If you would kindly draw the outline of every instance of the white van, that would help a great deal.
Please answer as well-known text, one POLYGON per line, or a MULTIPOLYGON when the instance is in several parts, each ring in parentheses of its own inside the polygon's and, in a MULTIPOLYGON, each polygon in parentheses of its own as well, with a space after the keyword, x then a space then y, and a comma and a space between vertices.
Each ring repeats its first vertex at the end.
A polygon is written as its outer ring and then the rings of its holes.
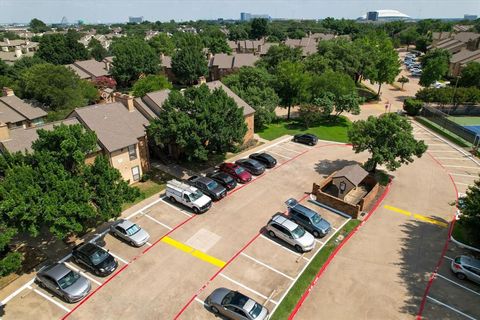
POLYGON ((174 203, 178 202, 192 209, 196 214, 203 213, 209 210, 212 205, 212 201, 211 198, 205 195, 198 189, 190 185, 177 180, 171 180, 167 182, 166 191, 166 196, 174 203))

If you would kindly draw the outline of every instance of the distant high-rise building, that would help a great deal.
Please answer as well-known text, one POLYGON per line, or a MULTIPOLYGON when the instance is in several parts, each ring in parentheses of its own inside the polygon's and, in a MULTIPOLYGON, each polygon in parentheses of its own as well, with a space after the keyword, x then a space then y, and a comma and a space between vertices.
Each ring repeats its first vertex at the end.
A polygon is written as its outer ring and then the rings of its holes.
POLYGON ((143 16, 139 17, 129 17, 129 23, 142 23, 143 21, 143 16))
POLYGON ((240 20, 243 21, 249 21, 253 19, 259 18, 264 19, 271 20, 271 18, 269 15, 265 14, 254 14, 243 12, 240 15, 240 20))
POLYGON ((369 21, 376 21, 385 22, 392 21, 407 20, 411 19, 409 16, 396 10, 377 10, 368 12, 363 16, 358 18, 358 20, 369 21))
POLYGON ((464 14, 464 20, 475 20, 479 17, 477 15, 464 14))

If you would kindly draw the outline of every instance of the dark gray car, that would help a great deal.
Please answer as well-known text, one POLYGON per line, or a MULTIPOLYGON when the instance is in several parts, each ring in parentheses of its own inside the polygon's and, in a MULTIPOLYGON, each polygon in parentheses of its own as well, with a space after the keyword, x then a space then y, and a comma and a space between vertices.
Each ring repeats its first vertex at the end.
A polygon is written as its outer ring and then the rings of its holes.
POLYGON ((221 199, 227 195, 227 192, 226 188, 214 180, 207 177, 199 176, 191 176, 188 180, 191 185, 197 188, 205 194, 214 200, 217 201, 221 199))
POLYGON ((269 317, 268 309, 250 298, 237 291, 235 291, 225 288, 217 288, 209 295, 205 301, 206 304, 214 314, 223 316, 229 319, 242 320, 267 320, 269 317))
POLYGON ((38 273, 36 277, 36 281, 41 287, 53 292, 65 300, 66 302, 73 303, 77 302, 84 298, 91 290, 91 286, 90 281, 78 273, 68 268, 62 263, 57 263, 47 267, 38 273))
POLYGON ((316 212, 307 207, 300 204, 294 199, 290 198, 285 202, 288 208, 291 220, 300 225, 305 229, 311 233, 317 238, 320 237, 324 237, 331 230, 331 226, 329 222, 324 219, 316 212))
POLYGON ((265 171, 265 166, 260 162, 256 160, 252 159, 240 159, 235 161, 235 165, 236 164, 244 168, 249 172, 254 175, 260 175, 264 173, 265 171))

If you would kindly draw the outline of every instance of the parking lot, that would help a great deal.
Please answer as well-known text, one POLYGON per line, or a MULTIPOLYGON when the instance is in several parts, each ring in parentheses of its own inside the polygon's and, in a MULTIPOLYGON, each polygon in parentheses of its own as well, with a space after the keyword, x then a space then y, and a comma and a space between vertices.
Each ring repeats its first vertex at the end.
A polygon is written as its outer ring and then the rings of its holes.
POLYGON ((269 146, 267 151, 278 159, 278 165, 244 185, 237 186, 227 197, 218 202, 205 214, 195 215, 187 209, 173 204, 161 197, 149 206, 131 214, 129 218, 148 231, 151 236, 148 244, 140 248, 135 248, 109 234, 107 230, 91 236, 91 240, 108 250, 119 261, 119 266, 113 274, 104 278, 99 278, 72 262, 70 256, 64 259, 69 268, 80 271, 92 281, 92 291, 86 298, 75 304, 65 303, 49 292, 38 287, 32 280, 2 302, 5 303, 3 319, 41 319, 64 318, 80 319, 155 318, 197 318, 215 318, 203 306, 203 300, 211 291, 220 286, 237 289, 273 310, 283 298, 301 272, 325 243, 346 223, 347 219, 309 202, 307 192, 311 191, 312 184, 344 164, 343 159, 363 161, 363 155, 354 155, 348 146, 323 142, 314 147, 297 144, 285 139, 269 146), (318 212, 331 223, 334 229, 324 238, 317 240, 314 250, 301 255, 291 248, 265 234, 263 228, 274 214, 286 212, 285 200, 292 197, 318 212))

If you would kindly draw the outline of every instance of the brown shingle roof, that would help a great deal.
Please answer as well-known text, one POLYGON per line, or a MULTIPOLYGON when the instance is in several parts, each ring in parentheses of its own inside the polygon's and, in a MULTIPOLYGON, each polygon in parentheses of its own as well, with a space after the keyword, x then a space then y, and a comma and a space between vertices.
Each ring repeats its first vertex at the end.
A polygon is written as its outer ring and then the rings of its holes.
POLYGON ((240 68, 244 66, 254 66, 255 62, 259 60, 259 56, 255 55, 251 53, 236 53, 238 54, 234 54, 234 58, 232 67, 235 68, 240 68))
POLYGON ((334 176, 331 178, 337 178, 344 177, 356 186, 358 186, 364 178, 368 176, 368 172, 362 168, 362 167, 357 164, 347 166, 340 170, 336 172, 334 176))
POLYGON ((170 93, 170 89, 165 89, 157 91, 148 93, 142 98, 142 99, 145 104, 149 107, 154 114, 158 115, 161 111, 163 104, 168 98, 170 93))
POLYGON ((219 54, 215 54, 211 60, 210 65, 218 67, 220 69, 231 69, 233 65, 233 61, 234 57, 231 55, 221 53, 219 54))
POLYGON ((118 102, 113 103, 94 105, 75 109, 71 116, 74 116, 88 128, 96 133, 99 142, 109 153, 129 146, 137 143, 139 138, 145 136, 145 127, 149 122, 140 112, 136 110, 129 112, 125 106, 118 102))
POLYGON ((456 63, 460 62, 464 63, 475 60, 476 58, 480 57, 480 49, 474 51, 464 50, 463 50, 453 55, 450 60, 451 63, 456 63))
POLYGON ((81 78, 79 79, 87 79, 91 78, 91 75, 90 75, 84 71, 73 64, 69 64, 64 66, 70 69, 77 75, 81 78))
POLYGON ((243 114, 244 116, 249 115, 255 113, 255 110, 242 99, 226 86, 220 81, 212 81, 205 84, 209 87, 210 90, 219 89, 223 89, 229 97, 230 97, 236 102, 239 107, 243 108, 243 114))
POLYGON ((29 120, 33 120, 48 115, 45 111, 38 107, 36 107, 26 102, 14 95, 10 96, 0 97, 0 101, 21 115, 25 118, 29 120))
POLYGON ((94 77, 107 76, 109 73, 104 62, 99 62, 94 59, 89 59, 91 60, 80 61, 76 61, 75 60, 74 65, 94 77))
POLYGON ((5 123, 15 123, 17 122, 27 120, 23 116, 16 112, 5 104, 0 101, 0 122, 5 123))
POLYGON ((480 38, 480 34, 479 33, 469 32, 460 32, 454 35, 454 39, 458 40, 465 43, 471 40, 475 40, 479 38, 480 38))

